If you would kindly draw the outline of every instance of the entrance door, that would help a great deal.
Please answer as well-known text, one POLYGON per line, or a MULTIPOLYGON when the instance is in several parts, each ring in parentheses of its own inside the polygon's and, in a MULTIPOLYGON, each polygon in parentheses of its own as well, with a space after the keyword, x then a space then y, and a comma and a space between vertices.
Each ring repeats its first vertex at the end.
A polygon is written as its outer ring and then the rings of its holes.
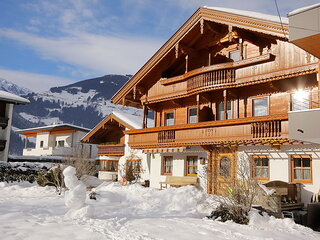
POLYGON ((217 153, 217 158, 215 162, 216 178, 216 182, 215 193, 218 194, 224 195, 228 195, 231 186, 234 180, 236 175, 235 170, 235 160, 234 153, 217 153))

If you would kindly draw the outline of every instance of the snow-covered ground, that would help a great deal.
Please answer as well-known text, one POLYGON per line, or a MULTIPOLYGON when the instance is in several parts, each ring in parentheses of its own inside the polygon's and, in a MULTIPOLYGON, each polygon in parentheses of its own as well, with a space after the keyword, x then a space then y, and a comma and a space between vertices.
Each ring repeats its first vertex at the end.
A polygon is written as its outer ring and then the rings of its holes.
POLYGON ((54 239, 117 239, 121 240, 150 239, 260 239, 286 239, 290 240, 299 239, 320 239, 320 234, 302 226, 295 224, 288 219, 283 220, 266 217, 262 217, 256 213, 252 213, 249 225, 240 225, 230 222, 224 223, 203 218, 212 211, 210 206, 214 201, 201 192, 190 186, 160 191, 135 185, 125 186, 104 183, 97 188, 97 201, 86 198, 86 203, 93 206, 95 210, 95 217, 90 219, 85 218, 71 219, 64 216, 68 209, 64 203, 64 197, 57 195, 53 187, 40 187, 26 183, 17 185, 0 183, 0 239, 10 240, 15 239, 33 240, 54 239))

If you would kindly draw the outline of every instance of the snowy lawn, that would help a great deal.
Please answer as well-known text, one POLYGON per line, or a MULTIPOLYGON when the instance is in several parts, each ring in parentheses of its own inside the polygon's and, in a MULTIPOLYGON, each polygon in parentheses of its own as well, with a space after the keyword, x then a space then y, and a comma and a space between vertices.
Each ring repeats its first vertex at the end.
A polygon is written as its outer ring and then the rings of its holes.
POLYGON ((184 187, 159 191, 134 185, 125 187, 115 184, 104 183, 95 190, 98 194, 96 201, 87 198, 86 203, 95 207, 95 217, 91 219, 82 218, 70 219, 64 216, 68 210, 64 203, 64 197, 58 195, 52 187, 39 187, 28 183, 16 185, 0 183, 0 239, 27 239, 38 240, 49 239, 117 239, 121 240, 148 239, 258 239, 286 239, 290 240, 297 239, 320 239, 320 234, 302 226, 294 224, 288 219, 283 220, 260 216, 256 213, 252 213, 249 226, 239 225, 231 222, 223 223, 203 218, 210 213, 212 201, 203 194, 192 187, 184 187))

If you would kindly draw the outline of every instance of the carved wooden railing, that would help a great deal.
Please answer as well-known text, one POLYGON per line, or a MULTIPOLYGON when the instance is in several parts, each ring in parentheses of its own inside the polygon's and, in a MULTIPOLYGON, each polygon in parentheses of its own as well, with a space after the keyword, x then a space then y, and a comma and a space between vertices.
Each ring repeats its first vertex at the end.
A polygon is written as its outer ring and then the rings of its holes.
POLYGON ((98 145, 98 155, 102 155, 117 156, 123 156, 124 154, 124 145, 98 145))
POLYGON ((175 130, 164 130, 166 131, 162 131, 158 132, 158 143, 166 143, 175 142, 175 130))
POLYGON ((226 84, 235 82, 235 69, 221 69, 223 70, 218 70, 210 72, 206 72, 195 76, 193 76, 187 79, 187 91, 191 91, 199 88, 208 87, 216 85, 226 84))
POLYGON ((281 135, 281 121, 279 120, 271 120, 269 121, 264 121, 251 123, 251 129, 252 137, 255 138, 261 138, 280 137, 281 135))
POLYGON ((5 148, 6 144, 6 140, 0 140, 0 151, 3 151, 5 148))

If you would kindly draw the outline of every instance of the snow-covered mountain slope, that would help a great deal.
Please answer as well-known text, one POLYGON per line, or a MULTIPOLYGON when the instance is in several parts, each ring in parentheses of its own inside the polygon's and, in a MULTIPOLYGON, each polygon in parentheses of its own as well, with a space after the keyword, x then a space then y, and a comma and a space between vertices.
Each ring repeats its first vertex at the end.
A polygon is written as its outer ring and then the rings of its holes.
POLYGON ((0 79, 0 90, 6 91, 20 96, 30 94, 28 93, 32 93, 32 91, 26 88, 22 87, 19 86, 5 79, 1 78, 0 79))
MULTIPOLYGON (((21 129, 52 124, 55 123, 69 123, 89 128, 93 128, 98 123, 106 116, 113 111, 120 111, 137 116, 141 116, 142 112, 138 109, 126 107, 123 110, 121 105, 114 105, 110 100, 113 95, 131 76, 125 75, 107 75, 105 76, 81 81, 70 85, 52 88, 48 91, 40 93, 30 93, 25 96, 31 103, 27 105, 21 105, 15 106, 13 121, 13 126, 16 128, 21 129)), ((10 153, 20 154, 16 150, 10 153)))

